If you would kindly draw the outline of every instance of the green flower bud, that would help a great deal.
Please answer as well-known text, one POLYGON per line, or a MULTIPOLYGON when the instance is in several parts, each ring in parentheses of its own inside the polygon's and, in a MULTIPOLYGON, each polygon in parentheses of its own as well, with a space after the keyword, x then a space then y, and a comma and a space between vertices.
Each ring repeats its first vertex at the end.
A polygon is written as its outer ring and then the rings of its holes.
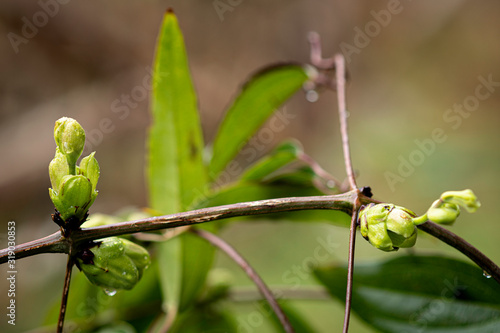
POLYGON ((89 155, 85 157, 81 160, 80 165, 77 169, 79 174, 81 174, 89 179, 92 185, 92 202, 94 201, 98 193, 96 186, 99 178, 100 172, 99 164, 98 163, 94 156, 96 152, 94 152, 89 155))
POLYGON ((108 289, 132 289, 137 283, 150 262, 149 254, 146 249, 136 244, 118 237, 112 237, 103 239, 94 246, 81 252, 77 258, 77 265, 92 284, 108 289))
POLYGON ((453 224, 457 218, 460 214, 460 210, 459 206, 453 203, 442 203, 438 205, 439 200, 437 200, 431 207, 427 212, 427 219, 435 223, 442 224, 453 224))
POLYGON ((440 198, 442 202, 455 204, 464 208, 470 213, 475 212, 481 205, 474 193, 469 189, 461 191, 448 191, 442 194, 440 198))
POLYGON ((54 135, 55 141, 62 154, 66 156, 68 164, 70 170, 70 174, 75 174, 75 168, 76 162, 82 153, 85 142, 85 132, 79 123, 71 118, 63 117, 55 122, 54 135))
POLYGON ((92 185, 88 179, 82 175, 68 175, 61 178, 59 188, 52 188, 48 190, 55 207, 59 212, 63 221, 67 221, 70 217, 74 217, 78 219, 78 221, 82 221, 85 217, 89 208, 92 204, 94 200, 92 193, 92 185))
POLYGON ((384 251, 393 251, 397 250, 401 247, 406 248, 411 247, 415 244, 417 236, 417 230, 413 222, 414 213, 408 209, 391 204, 371 204, 361 209, 359 215, 360 230, 363 237, 369 241, 373 246, 384 251))
POLYGON ((69 175, 69 169, 68 165, 67 160, 64 154, 63 155, 57 147, 55 156, 49 165, 49 174, 52 188, 57 189, 60 187, 61 181, 64 176, 69 175))

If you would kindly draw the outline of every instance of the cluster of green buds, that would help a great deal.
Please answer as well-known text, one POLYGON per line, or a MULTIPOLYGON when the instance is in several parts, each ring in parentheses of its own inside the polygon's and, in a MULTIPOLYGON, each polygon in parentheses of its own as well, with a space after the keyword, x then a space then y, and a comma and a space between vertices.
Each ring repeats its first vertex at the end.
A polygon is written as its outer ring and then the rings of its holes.
POLYGON ((66 232, 71 229, 79 227, 85 220, 88 215, 88 211, 97 196, 97 192, 96 187, 100 172, 98 163, 94 156, 95 151, 82 159, 79 166, 76 165, 77 159, 81 156, 85 142, 85 132, 79 123, 74 119, 63 117, 56 121, 54 131, 54 136, 57 147, 55 156, 49 165, 49 174, 52 187, 49 190, 50 197, 55 206, 56 212, 52 219, 66 232))
POLYGON ((361 209, 359 214, 360 231, 363 237, 369 241, 375 247, 384 251, 395 251, 402 247, 403 248, 411 247, 415 244, 417 237, 417 229, 413 222, 414 213, 408 209, 392 204, 369 204, 361 209))
POLYGON ((109 295, 113 295, 118 289, 124 289, 129 290, 133 288, 141 278, 144 271, 150 264, 150 257, 148 252, 145 248, 126 239, 118 237, 109 237, 92 243, 78 254, 76 258, 77 267, 81 270, 92 284, 102 287, 109 295))
POLYGON ((481 206, 477 198, 471 190, 464 190, 462 191, 449 191, 442 194, 440 198, 433 203, 426 214, 417 217, 415 213, 408 209, 392 204, 370 204, 361 208, 359 212, 359 219, 360 231, 363 237, 369 241, 375 247, 384 251, 394 251, 400 248, 407 248, 415 245, 417 237, 417 225, 430 221, 441 224, 452 224, 460 214, 460 206, 470 212, 474 212, 481 206))

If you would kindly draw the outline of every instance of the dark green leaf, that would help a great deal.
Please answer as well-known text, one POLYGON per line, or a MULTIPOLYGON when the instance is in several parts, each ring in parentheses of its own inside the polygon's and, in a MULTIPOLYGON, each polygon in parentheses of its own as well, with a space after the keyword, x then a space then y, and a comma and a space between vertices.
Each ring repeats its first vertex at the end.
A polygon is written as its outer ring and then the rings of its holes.
POLYGON ((295 64, 283 64, 265 68, 256 74, 242 87, 241 91, 230 107, 219 129, 213 144, 213 154, 209 168, 209 174, 211 178, 215 178, 237 154, 247 141, 274 111, 297 91, 308 78, 306 71, 303 66, 295 64))
MULTIPOLYGON (((440 332, 500 332, 500 285, 494 280, 485 278, 479 268, 457 260, 439 257, 413 256, 403 256, 385 262, 362 265, 356 265, 353 288, 352 309, 367 323, 384 332, 440 332)), ((315 274, 321 283, 325 285, 331 294, 343 302, 345 298, 347 271, 345 267, 324 267, 316 270, 315 274)))

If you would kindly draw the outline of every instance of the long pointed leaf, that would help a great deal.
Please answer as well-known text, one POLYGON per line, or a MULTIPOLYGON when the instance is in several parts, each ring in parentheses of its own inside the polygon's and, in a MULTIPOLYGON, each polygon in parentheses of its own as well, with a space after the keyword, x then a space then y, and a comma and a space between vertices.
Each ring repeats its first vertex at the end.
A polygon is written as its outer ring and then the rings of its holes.
POLYGON ((308 78, 306 71, 303 66, 295 64, 283 64, 266 68, 256 74, 246 83, 228 111, 219 129, 213 144, 213 153, 209 169, 210 178, 215 178, 237 154, 247 141, 276 109, 296 92, 308 78))
MULTIPOLYGON (((186 210, 207 183, 206 171, 202 161, 203 142, 197 105, 197 100, 191 79, 183 37, 175 15, 170 11, 166 11, 157 46, 153 81, 152 104, 153 123, 150 129, 149 139, 148 177, 150 208, 163 214, 173 213, 186 210)), ((183 308, 195 298, 201 289, 208 270, 213 260, 213 249, 203 241, 183 234, 181 242, 173 241, 161 244, 158 254, 161 265, 168 265, 160 270, 163 291, 166 302, 164 306, 169 309, 183 308)))

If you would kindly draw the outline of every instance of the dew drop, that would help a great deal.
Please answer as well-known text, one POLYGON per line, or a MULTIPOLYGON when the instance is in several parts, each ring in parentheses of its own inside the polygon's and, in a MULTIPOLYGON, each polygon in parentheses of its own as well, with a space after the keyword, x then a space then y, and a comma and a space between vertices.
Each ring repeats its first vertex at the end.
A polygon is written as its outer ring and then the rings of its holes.
POLYGON ((308 90, 306 93, 306 100, 309 102, 313 103, 319 100, 319 94, 314 90, 308 90))
POLYGON ((487 278, 488 279, 492 277, 489 273, 483 270, 483 276, 487 278))
POLYGON ((117 290, 115 289, 103 289, 104 293, 109 296, 114 296, 117 292, 117 290))
POLYGON ((335 181, 331 180, 328 180, 326 184, 327 187, 331 189, 335 188, 336 184, 335 185, 335 181))

